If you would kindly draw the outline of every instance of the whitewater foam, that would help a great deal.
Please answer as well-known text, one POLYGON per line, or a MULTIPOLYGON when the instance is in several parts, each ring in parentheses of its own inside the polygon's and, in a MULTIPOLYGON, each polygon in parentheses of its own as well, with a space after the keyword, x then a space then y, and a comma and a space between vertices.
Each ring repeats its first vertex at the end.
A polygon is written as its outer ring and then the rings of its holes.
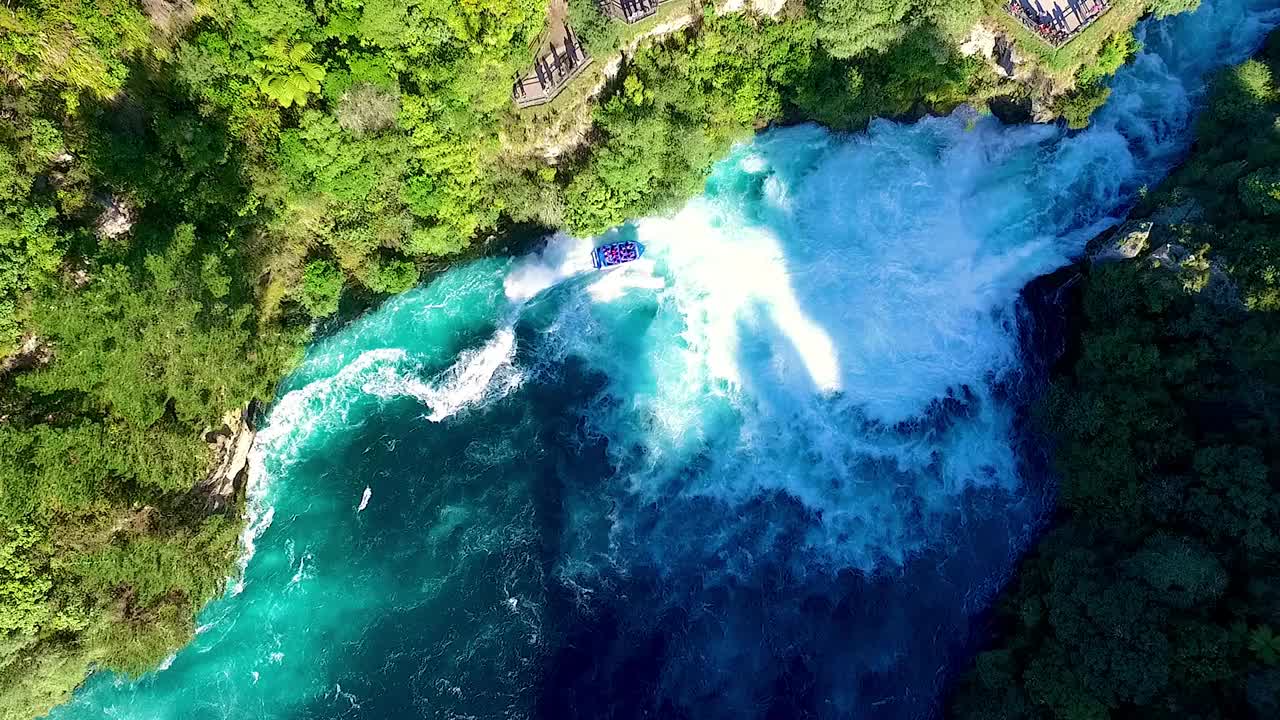
POLYGON ((648 246, 644 260, 605 273, 589 269, 590 240, 559 235, 530 257, 463 263, 315 344, 267 420, 254 453, 244 557, 251 588, 216 602, 194 642, 166 672, 137 681, 93 678, 55 718, 113 715, 134 720, 205 716, 284 718, 349 712, 356 717, 657 717, 928 717, 953 664, 978 630, 970 619, 998 587, 1038 521, 1043 489, 1031 486, 1017 408, 1024 397, 1016 296, 1028 279, 1067 260, 1185 152, 1199 72, 1245 55, 1276 17, 1224 0, 1209 0, 1196 18, 1143 26, 1145 52, 1115 80, 1116 95, 1089 131, 1072 134, 1053 126, 1011 127, 966 112, 909 125, 878 121, 864 134, 834 136, 813 126, 774 131, 734 150, 715 170, 704 195, 669 217, 638 220, 598 240, 634 239, 648 246), (353 492, 379 484, 376 519, 352 512, 353 492))
POLYGON ((540 293, 571 278, 593 271, 590 254, 594 246, 591 239, 576 238, 560 232, 548 239, 543 248, 520 259, 505 277, 504 282, 505 295, 511 301, 520 303, 531 299, 540 293))
POLYGON ((229 586, 231 595, 243 593, 245 572, 256 551, 257 540, 271 527, 275 512, 272 502, 270 478, 283 472, 298 459, 300 450, 316 430, 346 423, 351 407, 348 397, 353 387, 363 386, 371 372, 375 374, 384 368, 397 366, 405 361, 407 355, 400 349, 376 349, 365 352, 335 375, 312 382, 299 389, 286 393, 272 408, 250 451, 245 507, 246 521, 240 537, 241 551, 236 563, 236 572, 229 586))
POLYGON ((381 398, 408 396, 416 399, 431 411, 425 417, 432 422, 441 422, 468 408, 478 407, 506 396, 522 384, 525 376, 514 363, 517 348, 514 327, 501 327, 482 347, 461 351, 456 362, 429 382, 423 382, 413 370, 408 372, 396 366, 385 366, 364 382, 361 389, 366 393, 381 398))
POLYGON ((294 586, 299 584, 305 579, 309 577, 308 568, 314 572, 314 566, 308 566, 308 560, 312 560, 312 554, 308 553, 299 558, 298 568, 289 581, 289 586, 294 586))
MULTIPOLYGON (((1017 494, 1022 479, 1012 447, 1013 415, 997 391, 1019 373, 1019 289, 1080 253, 1088 239, 1117 222, 1142 187, 1159 177, 1185 152, 1192 103, 1203 73, 1226 58, 1241 59, 1276 16, 1229 8, 1212 15, 1210 25, 1234 30, 1197 34, 1194 52, 1180 52, 1166 30, 1139 30, 1148 48, 1116 81, 1118 100, 1103 110, 1090 130, 1073 135, 1053 126, 1010 127, 968 111, 907 125, 878 119, 864 135, 841 139, 813 126, 773 131, 734 151, 713 173, 705 195, 671 217, 644 219, 617 230, 645 243, 653 282, 626 299, 627 315, 611 318, 568 302, 554 325, 558 357, 582 357, 607 380, 608 395, 587 414, 593 435, 609 438, 612 460, 642 504, 703 496, 739 508, 775 493, 794 499, 819 519, 807 530, 807 544, 829 568, 894 566, 939 541, 962 496, 977 489, 1017 494), (655 316, 629 355, 603 340, 628 333, 628 317, 644 306, 655 316), (1235 27, 1254 35, 1243 43, 1235 27)), ((710 552, 740 553, 741 536, 722 533, 710 552)), ((766 536, 746 552, 768 552, 766 536)))

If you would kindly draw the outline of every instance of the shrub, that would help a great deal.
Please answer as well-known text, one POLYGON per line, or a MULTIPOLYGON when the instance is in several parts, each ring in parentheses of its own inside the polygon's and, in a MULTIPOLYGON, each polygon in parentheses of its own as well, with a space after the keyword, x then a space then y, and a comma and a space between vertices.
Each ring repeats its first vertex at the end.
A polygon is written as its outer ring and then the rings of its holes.
POLYGON ((319 318, 331 316, 338 311, 344 280, 341 271, 331 262, 323 260, 309 262, 304 271, 301 298, 302 306, 314 317, 319 318))

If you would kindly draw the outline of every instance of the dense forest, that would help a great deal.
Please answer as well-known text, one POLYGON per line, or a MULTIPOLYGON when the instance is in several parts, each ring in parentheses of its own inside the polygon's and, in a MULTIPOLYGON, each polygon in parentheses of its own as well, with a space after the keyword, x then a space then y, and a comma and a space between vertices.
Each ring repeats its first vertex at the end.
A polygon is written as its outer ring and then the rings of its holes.
MULTIPOLYGON (((1060 52, 1025 42, 1031 84, 1002 78, 984 59, 960 54, 960 42, 979 19, 1022 32, 999 8, 961 0, 820 0, 789 4, 776 19, 675 0, 663 11, 694 16, 683 30, 639 45, 596 95, 522 114, 511 105, 511 82, 541 40, 548 8, 543 0, 9 0, 0 9, 0 718, 30 718, 63 700, 93 667, 141 673, 191 638, 194 615, 231 573, 242 519, 237 505, 213 502, 203 485, 215 459, 205 437, 255 400, 268 400, 318 323, 348 304, 362 305, 409 288, 451 258, 485 250, 485 240, 517 222, 589 233, 682 200, 697 191, 710 165, 734 142, 769 124, 813 120, 856 129, 873 116, 910 116, 994 97, 1050 91, 1056 111, 1078 126, 1107 97, 1103 80, 1135 50, 1129 30, 1140 14, 1185 9, 1187 2, 1121 0, 1107 18, 1060 52), (540 127, 582 126, 560 154, 547 154, 540 127)), ((601 64, 637 38, 587 0, 569 0, 570 15, 601 64)), ((1227 475, 1244 456, 1224 449, 1217 460, 1227 475)), ((1239 362, 1258 331, 1240 327, 1239 362)), ((1267 203, 1265 176, 1252 181, 1260 208, 1267 203)), ((1264 626, 1245 613, 1255 642, 1264 626)))
POLYGON ((1040 420, 1053 438, 1061 485, 1060 518, 1019 571, 997 614, 1002 639, 978 660, 953 700, 955 718, 1280 718, 1280 495, 1275 484, 1280 468, 1280 236, 1280 96, 1280 35, 1273 35, 1261 55, 1218 76, 1197 131, 1198 146, 1186 165, 1147 197, 1115 244, 1135 259, 1093 265, 1082 292, 1083 337, 1041 407, 1040 420))

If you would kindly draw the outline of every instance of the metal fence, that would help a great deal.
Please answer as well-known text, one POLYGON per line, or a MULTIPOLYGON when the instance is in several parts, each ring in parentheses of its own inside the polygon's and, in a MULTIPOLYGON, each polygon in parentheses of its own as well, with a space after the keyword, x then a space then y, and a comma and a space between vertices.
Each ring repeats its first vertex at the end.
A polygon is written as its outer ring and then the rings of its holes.
POLYGON ((637 22, 656 13, 659 5, 670 0, 599 0, 601 8, 608 14, 629 23, 637 22))
POLYGON ((1023 25, 1027 30, 1055 49, 1060 48, 1072 40, 1110 10, 1111 4, 1105 0, 1086 0, 1071 3, 1067 11, 1063 11, 1061 7, 1055 4, 1054 8, 1059 14, 1043 13, 1033 10, 1020 0, 1010 0, 1005 10, 1023 25), (1073 14, 1079 22, 1074 27, 1070 26, 1069 19, 1073 14))
POLYGON ((515 78, 512 93, 513 100, 519 108, 528 108, 551 102, 592 60, 574 33, 566 25, 563 43, 558 47, 553 41, 535 57, 533 69, 515 78))

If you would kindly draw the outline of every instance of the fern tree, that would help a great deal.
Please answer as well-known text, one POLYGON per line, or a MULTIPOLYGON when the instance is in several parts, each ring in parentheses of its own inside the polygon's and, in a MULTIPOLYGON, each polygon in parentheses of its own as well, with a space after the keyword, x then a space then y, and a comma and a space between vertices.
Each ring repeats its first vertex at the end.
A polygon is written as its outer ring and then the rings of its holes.
POLYGON ((309 95, 319 92, 326 71, 322 65, 308 61, 313 46, 307 42, 289 46, 281 40, 265 47, 263 58, 256 61, 262 76, 259 82, 260 89, 275 102, 284 107, 296 105, 305 106, 309 95))

